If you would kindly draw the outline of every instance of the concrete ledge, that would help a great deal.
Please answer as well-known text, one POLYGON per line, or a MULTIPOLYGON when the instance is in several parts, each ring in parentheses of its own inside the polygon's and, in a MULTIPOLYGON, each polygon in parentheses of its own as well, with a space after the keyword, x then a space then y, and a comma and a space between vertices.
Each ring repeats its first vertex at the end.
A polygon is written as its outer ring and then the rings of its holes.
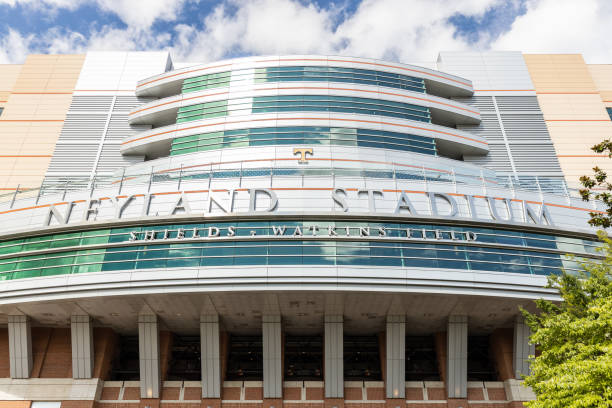
POLYGON ((41 379, 37 378, 29 379, 3 379, 0 379, 0 400, 11 401, 22 400, 37 401, 41 400, 45 401, 56 400, 88 400, 92 401, 98 399, 101 393, 103 386, 103 382, 99 379, 41 379))
POLYGON ((504 381, 504 384, 507 397, 509 401, 526 401, 535 400, 536 396, 531 387, 525 386, 523 381, 514 379, 511 379, 504 381))

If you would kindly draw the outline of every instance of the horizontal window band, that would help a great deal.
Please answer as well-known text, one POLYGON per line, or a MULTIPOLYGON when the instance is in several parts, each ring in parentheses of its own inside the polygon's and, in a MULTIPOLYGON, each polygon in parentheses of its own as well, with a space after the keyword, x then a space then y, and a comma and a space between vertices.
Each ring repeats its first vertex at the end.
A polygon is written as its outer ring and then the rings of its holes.
MULTIPOLYGON (((288 98, 282 96, 274 97, 254 97, 249 110, 254 114, 272 112, 289 112, 302 111, 358 113, 370 115, 396 117, 430 123, 429 108, 396 102, 382 101, 366 98, 342 97, 315 97, 321 99, 314 99, 302 96, 292 96, 288 98)), ((177 118, 177 124, 209 117, 225 116, 233 110, 240 110, 249 109, 249 104, 244 104, 244 109, 234 108, 225 100, 187 106, 178 109, 177 118)))
POLYGON ((135 138, 120 143, 124 145, 166 134, 200 128, 207 128, 212 126, 266 121, 269 122, 275 122, 279 120, 291 121, 298 120, 329 121, 352 122, 371 124, 376 124, 387 125, 410 129, 416 129, 433 133, 434 134, 442 134, 467 140, 484 145, 488 145, 484 138, 481 140, 441 130, 424 128, 419 126, 398 123, 386 122, 378 120, 353 119, 307 116, 303 116, 305 117, 277 118, 264 119, 256 118, 246 120, 226 121, 222 122, 198 125, 187 127, 169 130, 135 138))
MULTIPOLYGON (((511 249, 526 248, 568 252, 567 244, 582 248, 581 253, 595 255, 595 248, 599 245, 598 241, 498 229, 412 223, 399 223, 340 221, 303 221, 283 220, 278 222, 272 221, 251 222, 247 221, 211 223, 167 224, 159 226, 126 227, 47 235, 0 242, 0 256, 5 257, 9 254, 27 251, 41 251, 72 246, 101 245, 117 243, 130 243, 131 233, 141 234, 147 231, 155 231, 155 235, 166 234, 169 239, 178 237, 179 229, 185 230, 185 240, 192 238, 195 230, 203 232, 212 227, 218 228, 220 236, 216 238, 226 237, 231 240, 258 239, 262 236, 280 238, 295 232, 295 228, 301 228, 305 239, 310 236, 305 230, 316 224, 321 231, 318 235, 323 235, 331 227, 336 228, 340 239, 363 238, 361 228, 369 227, 372 234, 378 234, 378 228, 383 227, 386 231, 385 238, 392 239, 410 238, 405 234, 408 229, 415 232, 411 238, 436 239, 435 230, 442 231, 442 238, 452 238, 451 231, 457 234, 456 238, 465 238, 461 240, 454 240, 444 243, 454 245, 466 244, 465 237, 460 234, 473 233, 480 235, 480 244, 511 245, 511 249), (234 236, 228 236, 230 225, 234 228, 234 236), (281 227, 285 227, 284 233, 278 235, 281 227), (256 232, 255 237, 251 237, 251 230, 256 232), (561 244, 565 247, 561 250, 557 244, 561 244)), ((315 236, 311 237, 332 242, 336 237, 315 236)), ((154 240, 150 244, 164 244, 163 240, 154 240)), ((141 246, 147 242, 139 242, 141 246)), ((177 240, 179 244, 184 241, 177 240)))
MULTIPOLYGON (((428 77, 439 78, 448 81, 454 82, 467 87, 472 87, 471 83, 460 80, 440 72, 430 72, 412 67, 388 64, 384 64, 379 62, 370 62, 344 59, 312 58, 290 58, 292 59, 259 60, 254 63, 271 63, 276 64, 279 62, 305 62, 320 61, 326 63, 336 63, 361 65, 369 67, 383 67, 401 70, 407 72, 413 72, 423 74, 428 77)), ((191 73, 232 66, 232 63, 226 63, 224 64, 214 65, 165 75, 137 84, 137 89, 149 84, 165 80, 174 77, 191 73)))

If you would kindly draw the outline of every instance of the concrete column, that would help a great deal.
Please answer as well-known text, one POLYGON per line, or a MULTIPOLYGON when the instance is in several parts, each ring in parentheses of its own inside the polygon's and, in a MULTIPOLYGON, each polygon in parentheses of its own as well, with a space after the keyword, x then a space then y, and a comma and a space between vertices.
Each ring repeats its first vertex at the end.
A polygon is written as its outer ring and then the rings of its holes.
POLYGON ((10 378, 29 378, 31 373, 33 360, 32 355, 32 345, 30 321, 28 316, 24 315, 8 315, 8 322, 9 350, 10 378))
POLYGON ((513 358, 513 366, 514 374, 516 379, 521 379, 523 375, 530 375, 530 365, 528 360, 529 356, 535 354, 535 346, 529 343, 529 338, 531 334, 530 328, 526 324, 522 315, 517 315, 514 326, 513 358))
POLYGON ((93 374, 94 359, 93 340, 93 329, 90 316, 86 315, 71 315, 71 336, 72 358, 72 368, 73 378, 80 379, 92 378, 93 374))
POLYGON ((343 367, 344 363, 343 346, 343 315, 326 315, 324 322, 324 371, 325 393, 325 398, 344 398, 344 382, 343 367))
POLYGON ((201 358, 202 386, 202 398, 221 398, 221 379, 220 348, 219 319, 218 315, 200 315, 201 358))
POLYGON ((447 335, 447 374, 446 378, 448 398, 467 398, 467 352, 468 330, 468 320, 467 316, 459 315, 451 315, 448 320, 447 335))
POLYGON ((405 398, 405 315, 388 315, 386 327, 386 398, 405 398))
POLYGON ((160 398, 160 358, 159 335, 159 328, 157 316, 153 314, 140 314, 138 318, 139 340, 140 383, 140 395, 141 399, 148 398, 160 398))
POLYGON ((262 324, 263 346, 263 380, 264 398, 282 398, 282 382, 283 378, 282 367, 282 347, 281 324, 281 319, 280 315, 264 315, 262 324))

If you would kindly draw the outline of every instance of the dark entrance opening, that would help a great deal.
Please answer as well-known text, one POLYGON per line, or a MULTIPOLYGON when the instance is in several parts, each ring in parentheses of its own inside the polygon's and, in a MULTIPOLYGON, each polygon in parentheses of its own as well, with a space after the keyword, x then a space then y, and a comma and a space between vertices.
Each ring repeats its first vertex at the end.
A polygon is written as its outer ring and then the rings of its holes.
POLYGON ((497 381, 497 376, 492 359, 491 360, 489 336, 468 336, 468 346, 467 365, 468 371, 467 376, 468 381, 497 381))
POLYGON ((379 345, 378 336, 344 336, 344 372, 345 380, 361 380, 378 381, 382 379, 379 345))
POLYGON ((183 381, 201 381, 201 365, 200 336, 174 336, 172 341, 171 356, 168 367, 167 380, 174 381, 182 380, 183 381))
POLYGON ((118 342, 117 350, 113 360, 110 376, 110 381, 137 381, 140 379, 139 372, 139 357, 138 336, 120 336, 118 342))
POLYGON ((231 335, 229 339, 229 349, 226 380, 259 381, 263 380, 263 355, 262 336, 243 336, 231 335))
POLYGON ((406 339, 405 365, 406 375, 406 381, 440 381, 439 369, 435 347, 434 336, 408 336, 406 339))
POLYGON ((285 380, 293 380, 297 381, 310 380, 322 380, 323 362, 323 340, 322 336, 285 336, 284 360, 284 374, 285 380))

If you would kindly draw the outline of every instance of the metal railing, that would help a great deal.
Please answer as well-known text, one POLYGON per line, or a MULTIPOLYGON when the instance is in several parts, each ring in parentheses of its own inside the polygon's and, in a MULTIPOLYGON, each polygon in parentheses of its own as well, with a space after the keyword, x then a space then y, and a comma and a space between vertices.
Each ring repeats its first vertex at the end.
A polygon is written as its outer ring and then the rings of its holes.
POLYGON ((125 169, 122 176, 99 176, 92 178, 75 177, 68 180, 46 180, 37 188, 21 188, 20 186, 13 192, 0 195, 0 203, 10 202, 10 208, 19 200, 35 198, 35 204, 48 195, 60 196, 63 201, 69 192, 88 191, 91 196, 96 189, 105 188, 115 188, 118 195, 126 188, 139 186, 146 188, 147 193, 158 184, 174 184, 179 191, 182 183, 190 181, 200 181, 210 187, 213 180, 238 179, 241 188, 245 178, 270 177, 270 185, 275 177, 295 177, 303 187, 305 178, 316 177, 367 178, 395 180, 395 182, 410 181, 429 183, 442 183, 457 186, 463 185, 479 187, 485 196, 488 189, 504 189, 514 193, 525 192, 561 196, 571 199, 581 199, 577 189, 569 188, 562 178, 531 176, 522 176, 518 178, 508 176, 486 177, 483 172, 479 174, 468 174, 451 171, 431 170, 424 166, 409 169, 403 168, 367 168, 305 167, 227 168, 219 169, 210 164, 208 168, 186 169, 181 166, 179 169, 156 171, 139 174, 125 174, 125 169))

